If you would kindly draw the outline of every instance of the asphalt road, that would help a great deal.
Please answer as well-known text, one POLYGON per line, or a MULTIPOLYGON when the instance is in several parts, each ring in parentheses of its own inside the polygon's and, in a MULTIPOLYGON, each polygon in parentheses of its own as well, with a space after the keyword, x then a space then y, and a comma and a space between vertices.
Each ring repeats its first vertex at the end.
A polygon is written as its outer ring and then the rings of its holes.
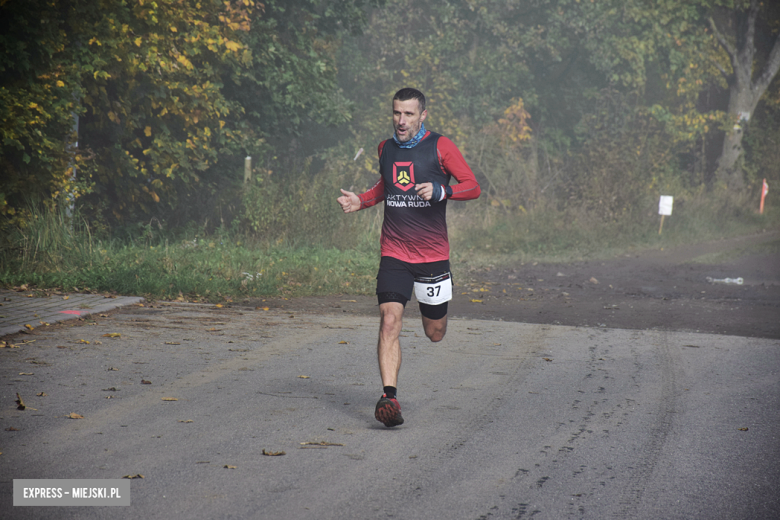
POLYGON ((778 519, 780 508, 780 340, 680 332, 558 326, 460 319, 451 321, 448 336, 439 344, 428 343, 417 320, 406 322, 403 333, 404 359, 398 394, 407 423, 389 430, 373 419, 373 407, 381 392, 374 355, 377 318, 342 314, 308 314, 175 304, 126 308, 76 324, 57 324, 14 339, 19 348, 0 348, 0 517, 13 518, 461 519, 778 519), (130 507, 12 507, 12 479, 111 479, 140 474, 132 483, 130 507), (16 392, 23 397, 27 410, 16 410, 16 392))

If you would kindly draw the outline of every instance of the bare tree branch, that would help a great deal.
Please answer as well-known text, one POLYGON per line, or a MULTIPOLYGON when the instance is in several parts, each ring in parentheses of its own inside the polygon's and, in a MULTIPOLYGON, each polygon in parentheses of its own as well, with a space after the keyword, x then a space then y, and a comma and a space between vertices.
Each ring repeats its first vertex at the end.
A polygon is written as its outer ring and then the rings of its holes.
POLYGON ((754 90, 761 90, 761 95, 769 85, 780 69, 780 34, 775 39, 772 50, 761 74, 757 79, 754 85, 754 90))
POLYGON ((747 23, 748 25, 744 45, 745 49, 750 49, 750 53, 752 57, 753 52, 752 51, 754 42, 755 30, 755 24, 758 12, 758 4, 757 0, 751 0, 751 2, 748 13, 748 18, 747 23))
POLYGON ((726 52, 733 63, 737 56, 737 51, 731 45, 723 36, 719 30, 717 25, 715 25, 715 19, 714 21, 710 15, 710 26, 717 40, 720 45, 726 52))
POLYGON ((752 0, 748 11, 747 26, 745 34, 745 38, 741 49, 738 50, 740 57, 740 62, 748 64, 752 68, 753 59, 755 54, 755 48, 754 44, 755 34, 755 24, 758 12, 758 0, 752 0))

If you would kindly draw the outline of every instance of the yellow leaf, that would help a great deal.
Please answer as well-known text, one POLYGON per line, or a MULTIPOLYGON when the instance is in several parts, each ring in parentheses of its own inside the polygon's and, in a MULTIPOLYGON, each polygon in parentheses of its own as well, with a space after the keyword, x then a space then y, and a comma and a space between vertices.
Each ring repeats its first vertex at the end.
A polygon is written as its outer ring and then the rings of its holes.
POLYGON ((482 303, 483 301, 484 300, 476 299, 471 299, 473 300, 469 300, 473 303, 482 303))
POLYGON ((263 449, 262 454, 266 456, 282 456, 287 454, 284 451, 274 452, 263 449))
POLYGON ((107 333, 102 336, 103 337, 107 337, 114 338, 121 337, 121 333, 107 333))
POLYGON ((228 49, 232 51, 236 51, 241 47, 238 43, 231 41, 226 41, 225 45, 228 49))
POLYGON ((34 330, 34 327, 29 324, 25 324, 24 327, 31 331, 34 330))
POLYGON ((309 379, 310 377, 311 376, 302 375, 297 376, 302 379, 309 379))
POLYGON ((74 413, 70 413, 70 414, 65 417, 67 417, 73 419, 82 419, 84 418, 82 415, 74 413))
POLYGON ((171 32, 177 32, 177 28, 175 26, 171 26, 170 29, 171 32))
POLYGON ((59 87, 64 87, 65 85, 65 83, 63 81, 59 80, 56 82, 56 86, 59 87))
POLYGON ((144 130, 145 135, 150 138, 152 131, 150 126, 146 126, 144 130))
POLYGON ((173 397, 163 397, 162 400, 165 401, 178 401, 178 399, 173 397))
POLYGON ((224 468, 231 469, 237 469, 237 466, 231 465, 226 465, 228 464, 224 465, 224 468))
POLYGON ((140 47, 142 42, 142 38, 141 37, 137 37, 134 42, 136 45, 136 46, 140 47))

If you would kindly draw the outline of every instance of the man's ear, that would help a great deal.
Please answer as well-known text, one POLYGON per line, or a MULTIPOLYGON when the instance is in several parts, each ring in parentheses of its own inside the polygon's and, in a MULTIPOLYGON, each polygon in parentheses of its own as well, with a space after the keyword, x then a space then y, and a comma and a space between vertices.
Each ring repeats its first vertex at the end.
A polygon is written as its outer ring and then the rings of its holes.
POLYGON ((422 112, 420 121, 423 122, 424 122, 427 116, 427 109, 422 112))

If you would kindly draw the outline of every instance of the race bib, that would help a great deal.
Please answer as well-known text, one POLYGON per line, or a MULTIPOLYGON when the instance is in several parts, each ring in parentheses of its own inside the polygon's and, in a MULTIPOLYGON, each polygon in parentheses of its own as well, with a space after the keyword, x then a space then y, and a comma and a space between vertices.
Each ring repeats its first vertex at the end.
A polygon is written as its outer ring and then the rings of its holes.
POLYGON ((446 302, 452 299, 452 276, 449 272, 436 277, 424 277, 416 278, 414 284, 415 295, 418 302, 430 305, 438 305, 446 302))

